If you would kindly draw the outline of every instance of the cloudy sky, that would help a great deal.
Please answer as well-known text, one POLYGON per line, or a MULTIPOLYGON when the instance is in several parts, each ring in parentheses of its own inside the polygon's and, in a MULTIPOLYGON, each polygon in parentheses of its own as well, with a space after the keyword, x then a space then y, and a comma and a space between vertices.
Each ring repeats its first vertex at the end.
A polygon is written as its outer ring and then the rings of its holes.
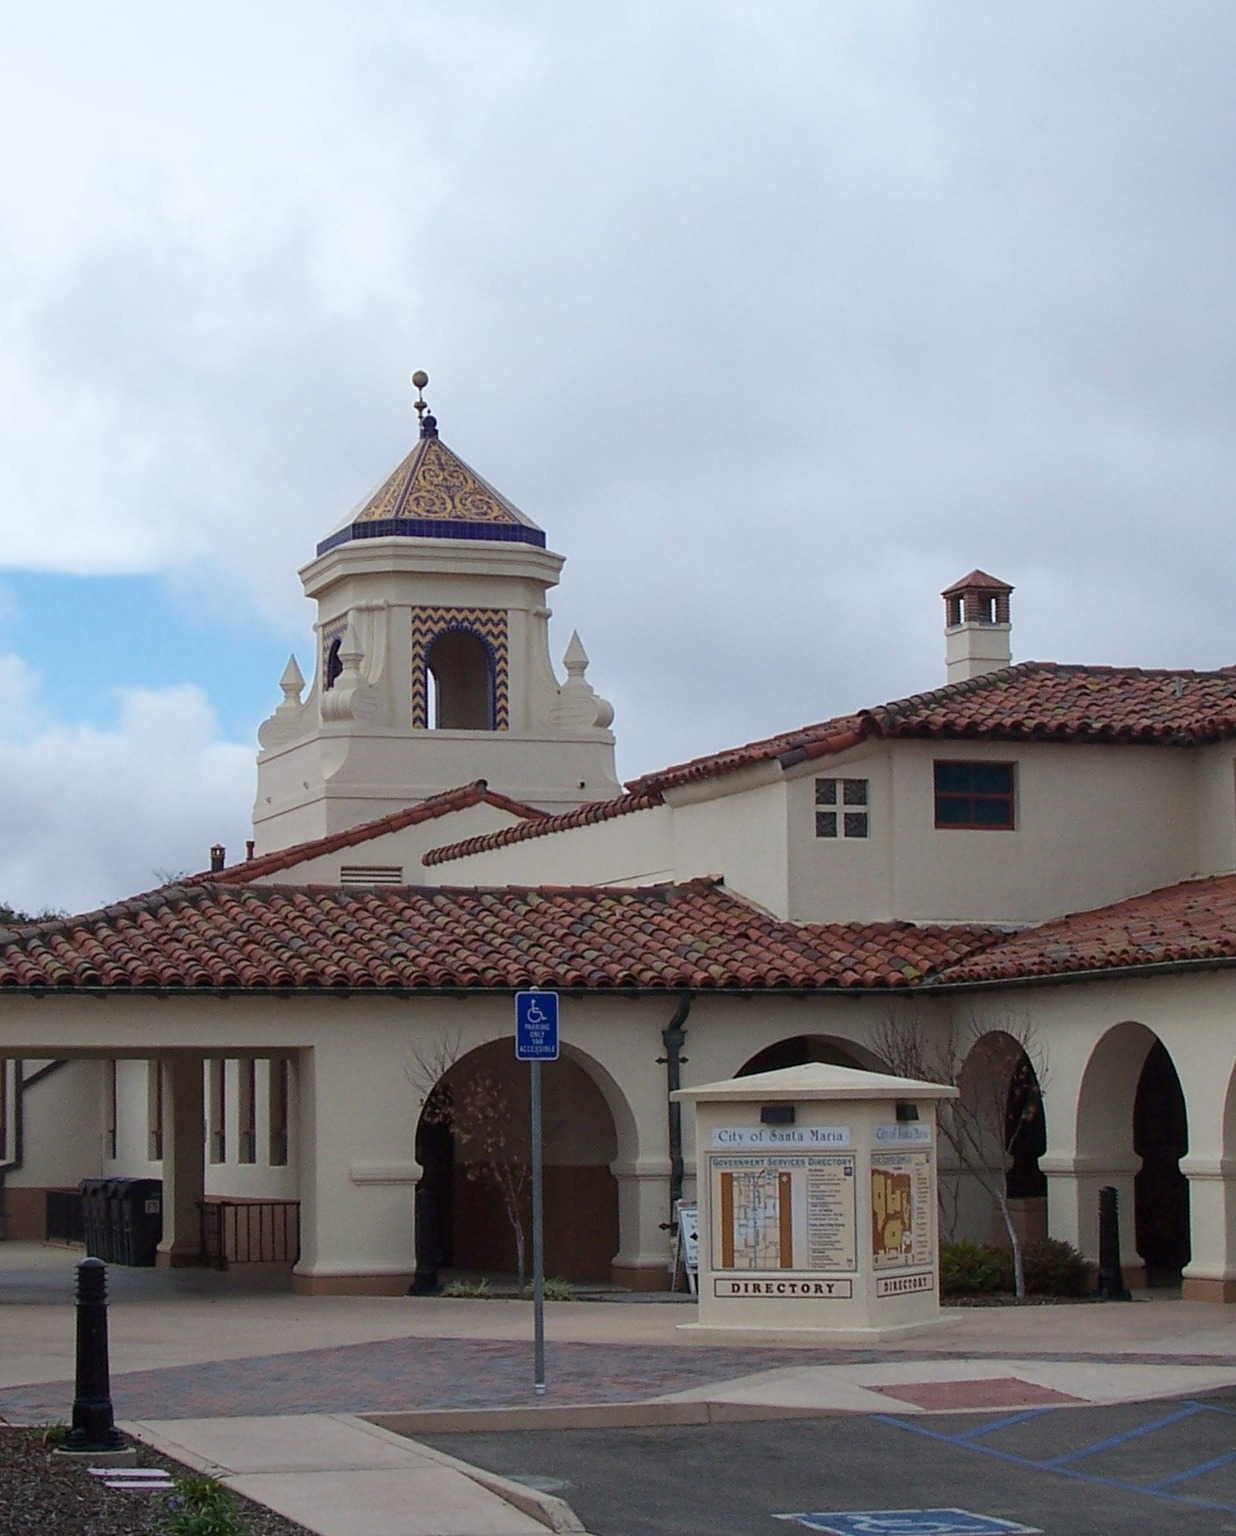
POLYGON ((942 588, 977 564, 1012 583, 1015 657, 1205 667, 1236 662, 1233 388, 1236 8, 1227 0, 613 0, 602 8, 569 0, 392 0, 30 6, 0 0, 0 901, 81 909, 152 885, 167 871, 201 868, 214 839, 240 854, 252 803, 254 735, 291 649, 309 671, 311 612, 295 576, 321 536, 404 455, 416 431, 408 373, 425 367, 443 439, 542 525, 568 563, 553 604, 556 655, 579 626, 597 689, 614 700, 622 776, 943 682, 942 588))

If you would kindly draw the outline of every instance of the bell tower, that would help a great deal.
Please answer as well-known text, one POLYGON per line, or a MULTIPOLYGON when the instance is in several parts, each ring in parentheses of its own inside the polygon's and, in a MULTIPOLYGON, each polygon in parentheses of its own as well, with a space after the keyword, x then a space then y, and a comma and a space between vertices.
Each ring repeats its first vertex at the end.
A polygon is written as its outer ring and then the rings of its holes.
POLYGON ((420 429, 417 444, 397 468, 326 537, 300 575, 307 596, 317 602, 315 673, 307 694, 294 657, 281 678, 283 701, 261 727, 254 832, 258 854, 337 832, 482 777, 500 793, 551 812, 617 795, 611 706, 586 681, 587 656, 575 634, 563 658, 567 676, 560 682, 549 656, 547 592, 558 580, 564 558, 546 549, 545 533, 444 444, 422 393, 429 377, 414 373, 420 429))

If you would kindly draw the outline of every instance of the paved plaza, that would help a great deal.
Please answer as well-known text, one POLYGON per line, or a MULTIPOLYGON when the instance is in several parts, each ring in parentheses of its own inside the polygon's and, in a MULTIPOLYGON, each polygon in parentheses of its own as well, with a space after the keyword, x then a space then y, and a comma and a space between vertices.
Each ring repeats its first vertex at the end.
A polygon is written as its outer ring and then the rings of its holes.
MULTIPOLYGON (((1129 1304, 951 1310, 939 1325, 885 1347, 806 1334, 763 1335, 695 1330, 691 1302, 600 1299, 547 1306, 547 1394, 537 1398, 532 1383, 532 1308, 522 1301, 294 1296, 280 1280, 196 1271, 162 1272, 113 1269, 109 1272, 112 1392, 117 1418, 164 1449, 224 1478, 326 1536, 433 1536, 570 1526, 570 1512, 559 1501, 477 1471, 405 1437, 458 1430, 691 1425, 834 1414, 918 1416, 963 1412, 1062 1409, 1196 1395, 1236 1386, 1236 1318, 1228 1308, 1143 1295, 1129 1304), (393 1479, 411 1478, 421 1491, 400 1524, 366 1525, 360 1483, 387 1510, 393 1479), (305 1454, 322 1486, 307 1502, 305 1454)), ((0 1243, 0 1419, 18 1424, 67 1419, 72 1405, 74 1250, 0 1243)))

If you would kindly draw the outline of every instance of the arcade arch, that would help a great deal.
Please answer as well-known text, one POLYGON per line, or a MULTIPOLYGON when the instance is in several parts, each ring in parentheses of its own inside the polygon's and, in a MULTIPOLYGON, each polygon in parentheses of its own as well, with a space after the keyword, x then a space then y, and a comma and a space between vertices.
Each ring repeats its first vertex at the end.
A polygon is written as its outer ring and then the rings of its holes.
POLYGON ((888 1070, 875 1053, 856 1042, 838 1037, 821 1035, 800 1035, 779 1040, 765 1047, 747 1059, 734 1075, 739 1077, 813 1063, 818 1063, 874 1071, 888 1070))
POLYGON ((1099 1185, 1109 1182, 1118 1189, 1125 1243, 1131 1211, 1133 1243, 1149 1284, 1177 1284, 1191 1254, 1189 1182, 1180 1165, 1188 1151, 1188 1118, 1183 1089, 1169 1050, 1154 1032, 1136 1021, 1125 1021, 1108 1029, 1093 1049, 1084 1071, 1078 1099, 1076 1139, 1079 1166, 1090 1170, 1085 1198, 1096 1201, 1099 1185))
MULTIPOLYGON (((469 1050, 443 1072, 426 1098, 416 1128, 416 1156, 425 1186, 433 1193, 440 1264, 457 1270, 512 1274, 517 1271, 516 1219, 530 1230, 530 1123, 527 1068, 513 1058, 509 1038, 469 1050)), ((576 1282, 608 1282, 619 1245, 619 1197, 614 1165, 635 1152, 635 1120, 619 1089, 578 1051, 567 1051, 556 1061, 542 1063, 545 1194, 545 1272, 576 1282)), ((530 1244, 525 1251, 525 1269, 530 1263, 530 1244)))

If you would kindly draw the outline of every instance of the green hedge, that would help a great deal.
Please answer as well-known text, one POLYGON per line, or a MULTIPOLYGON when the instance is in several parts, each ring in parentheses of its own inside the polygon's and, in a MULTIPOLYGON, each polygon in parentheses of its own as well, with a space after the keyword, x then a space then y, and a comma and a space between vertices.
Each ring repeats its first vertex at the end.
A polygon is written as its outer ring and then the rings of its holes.
MULTIPOLYGON (((964 1240, 957 1242, 942 1242, 940 1250, 940 1282, 942 1296, 974 1296, 1010 1294, 1014 1291, 1013 1259, 1009 1250, 964 1240)), ((1024 1245, 1023 1256, 1027 1294, 1071 1298, 1084 1297, 1091 1289, 1094 1266, 1066 1242, 1044 1238, 1024 1245)))

